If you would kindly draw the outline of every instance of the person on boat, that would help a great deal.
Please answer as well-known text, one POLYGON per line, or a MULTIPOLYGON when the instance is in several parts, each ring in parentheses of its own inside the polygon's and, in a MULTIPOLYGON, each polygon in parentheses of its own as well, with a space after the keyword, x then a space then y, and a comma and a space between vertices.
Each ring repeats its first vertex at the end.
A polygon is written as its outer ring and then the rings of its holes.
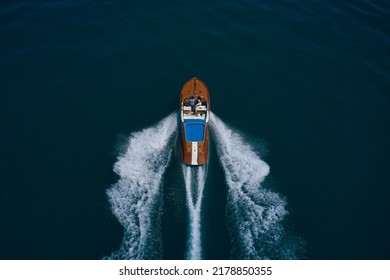
POLYGON ((195 112, 195 98, 196 97, 192 96, 190 98, 190 104, 192 112, 195 112))
POLYGON ((200 95, 197 100, 197 104, 195 105, 200 106, 202 105, 202 101, 200 95))
POLYGON ((196 103, 195 110, 195 114, 198 115, 198 111, 197 111, 202 104, 202 101, 200 96, 199 96, 196 103))

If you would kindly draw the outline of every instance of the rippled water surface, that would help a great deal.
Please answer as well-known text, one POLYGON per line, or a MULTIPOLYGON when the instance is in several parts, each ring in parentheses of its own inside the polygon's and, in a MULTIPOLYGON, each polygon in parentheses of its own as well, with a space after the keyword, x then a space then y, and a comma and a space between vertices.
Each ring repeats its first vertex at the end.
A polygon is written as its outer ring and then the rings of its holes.
POLYGON ((1 1, 0 6, 0 138, 1 162, 0 207, 0 259, 7 259, 193 258, 216 259, 243 258, 390 259, 389 163, 390 75, 390 4, 384 0, 310 1, 287 0, 281 1, 102 1, 37 1, 1 1), (175 117, 181 85, 194 75, 199 77, 209 86, 212 110, 216 117, 211 125, 210 161, 206 169, 187 171, 180 162, 175 117))

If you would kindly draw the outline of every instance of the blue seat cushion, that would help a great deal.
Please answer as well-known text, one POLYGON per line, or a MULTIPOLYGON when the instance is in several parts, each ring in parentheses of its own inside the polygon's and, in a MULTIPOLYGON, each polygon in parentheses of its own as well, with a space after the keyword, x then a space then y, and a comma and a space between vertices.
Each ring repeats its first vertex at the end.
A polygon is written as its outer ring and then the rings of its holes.
POLYGON ((186 139, 187 142, 202 142, 204 138, 204 134, 205 128, 204 122, 186 122, 184 126, 186 139))

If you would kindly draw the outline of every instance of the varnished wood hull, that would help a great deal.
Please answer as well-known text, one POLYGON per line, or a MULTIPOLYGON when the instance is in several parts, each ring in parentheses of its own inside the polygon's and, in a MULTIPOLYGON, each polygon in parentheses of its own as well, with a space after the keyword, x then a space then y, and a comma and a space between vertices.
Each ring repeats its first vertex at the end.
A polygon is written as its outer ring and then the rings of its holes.
POLYGON ((203 165, 208 162, 209 152, 209 131, 208 122, 210 114, 210 98, 208 89, 204 82, 197 78, 192 78, 184 84, 181 91, 180 100, 181 124, 181 154, 183 162, 188 165, 203 165), (188 109, 188 101, 191 96, 195 96, 195 98, 201 98, 202 106, 196 107, 200 110, 189 113, 188 109), (192 129, 193 126, 196 129, 192 129))

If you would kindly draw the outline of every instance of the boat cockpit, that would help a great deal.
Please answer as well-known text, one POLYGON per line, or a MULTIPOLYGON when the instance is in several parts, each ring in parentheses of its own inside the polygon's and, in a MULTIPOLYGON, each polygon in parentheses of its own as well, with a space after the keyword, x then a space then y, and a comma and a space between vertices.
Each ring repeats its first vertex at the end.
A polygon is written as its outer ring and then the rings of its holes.
POLYGON ((196 98, 193 96, 185 98, 182 104, 182 110, 183 118, 194 118, 198 119, 198 118, 202 119, 206 119, 207 115, 207 102, 206 100, 202 100, 201 97, 196 98))

